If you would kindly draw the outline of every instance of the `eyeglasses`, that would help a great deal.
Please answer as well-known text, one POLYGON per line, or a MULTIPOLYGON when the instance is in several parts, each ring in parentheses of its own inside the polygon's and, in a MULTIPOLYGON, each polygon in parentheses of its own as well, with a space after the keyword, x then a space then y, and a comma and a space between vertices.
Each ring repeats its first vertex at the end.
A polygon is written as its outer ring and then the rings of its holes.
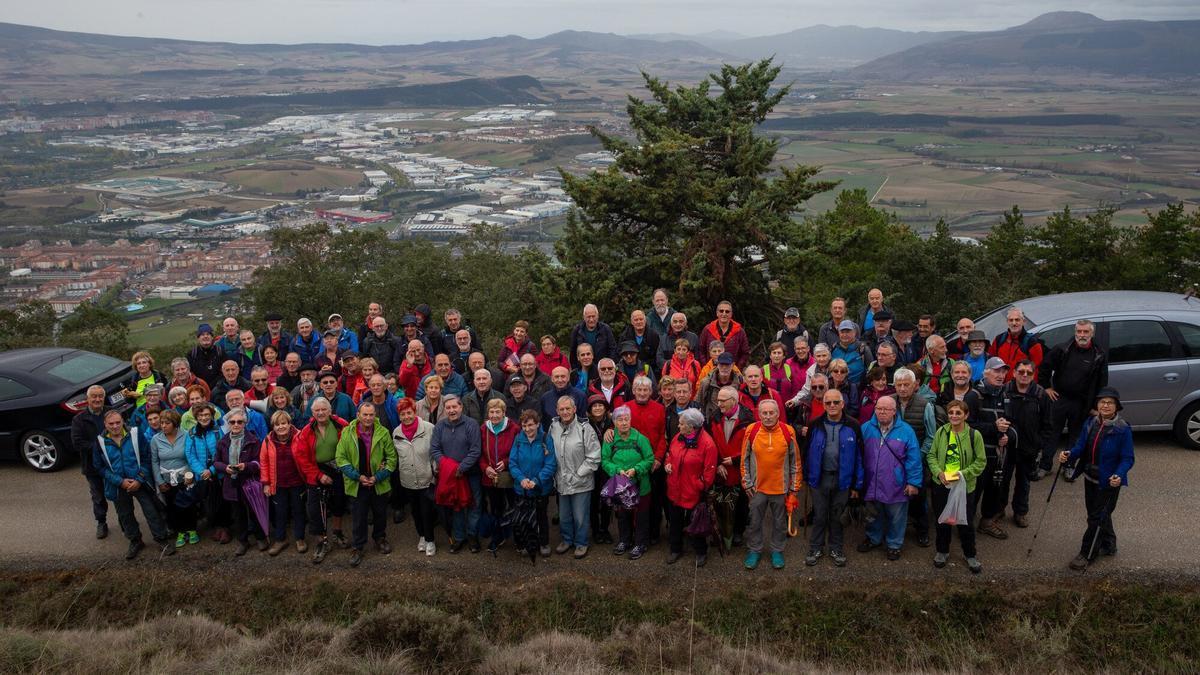
POLYGON ((1019 369, 1015 371, 1016 375, 1025 376, 1033 376, 1033 370, 1027 370, 1019 369))
POLYGON ((814 385, 810 388, 815 391, 823 391, 827 389, 827 385, 814 385))
POLYGON ((843 369, 834 369, 829 372, 834 373, 847 374, 849 370, 843 369))
POLYGON ((723 309, 722 309, 717 311, 718 314, 731 314, 733 310, 723 309))
POLYGON ((228 420, 227 424, 232 425, 242 425, 246 424, 246 420, 228 420))
POLYGON ((264 383, 268 382, 268 379, 264 378, 260 379, 255 378, 257 379, 252 379, 253 384, 254 383, 264 383))
POLYGON ((832 401, 825 401, 824 404, 826 407, 831 406, 837 405, 841 405, 845 402, 841 400, 834 400, 832 401))
POLYGON ((599 370, 602 371, 611 371, 615 370, 615 367, 600 367, 599 370))

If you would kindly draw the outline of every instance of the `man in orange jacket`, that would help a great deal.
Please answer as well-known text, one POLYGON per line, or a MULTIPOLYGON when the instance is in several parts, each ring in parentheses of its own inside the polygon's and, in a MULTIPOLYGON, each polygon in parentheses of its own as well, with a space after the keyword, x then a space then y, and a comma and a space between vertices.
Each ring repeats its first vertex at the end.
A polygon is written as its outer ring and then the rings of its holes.
POLYGON ((746 428, 741 459, 743 488, 749 496, 750 521, 746 531, 746 542, 749 552, 744 563, 747 569, 755 569, 760 561, 763 547, 763 522, 769 511, 771 520, 771 564, 776 570, 784 568, 783 550, 786 540, 786 510, 789 501, 796 503, 801 484, 801 460, 795 433, 789 425, 780 423, 780 407, 774 399, 762 399, 758 406, 759 421, 746 428))

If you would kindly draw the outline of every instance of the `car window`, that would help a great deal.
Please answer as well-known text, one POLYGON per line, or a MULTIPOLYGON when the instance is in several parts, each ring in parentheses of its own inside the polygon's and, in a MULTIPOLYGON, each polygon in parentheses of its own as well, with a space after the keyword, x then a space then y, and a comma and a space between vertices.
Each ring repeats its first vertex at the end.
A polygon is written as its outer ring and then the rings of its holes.
POLYGON ((1054 348, 1070 340, 1074 340, 1074 332, 1075 324, 1072 322, 1067 324, 1048 329, 1044 331, 1039 331, 1036 335, 1042 342, 1047 350, 1054 348))
POLYGON ((1177 322, 1171 322, 1181 334, 1184 344, 1185 354, 1190 357, 1200 357, 1200 326, 1177 322))
POLYGON ((80 352, 67 358, 62 362, 47 369, 46 374, 73 384, 81 384, 95 379, 99 376, 120 366, 124 363, 113 358, 99 354, 80 352))
POLYGON ((1110 321, 1108 340, 1109 344, 1108 353, 1109 362, 1114 364, 1118 363, 1160 360, 1171 358, 1171 342, 1164 327, 1160 322, 1145 320, 1110 321))
POLYGON ((10 400, 30 395, 34 392, 24 385, 14 380, 4 377, 0 377, 0 401, 10 400))

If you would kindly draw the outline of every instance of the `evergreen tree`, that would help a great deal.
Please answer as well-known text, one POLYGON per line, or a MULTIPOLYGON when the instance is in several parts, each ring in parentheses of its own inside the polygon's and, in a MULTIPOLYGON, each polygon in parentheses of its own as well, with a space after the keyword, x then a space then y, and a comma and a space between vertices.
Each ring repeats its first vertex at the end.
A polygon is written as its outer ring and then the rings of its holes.
POLYGON ((1200 282, 1200 210, 1187 215, 1183 203, 1174 203, 1155 213, 1147 212, 1148 225, 1128 230, 1122 246, 1121 258, 1132 263, 1121 265, 1125 288, 1168 291, 1181 291, 1200 282))

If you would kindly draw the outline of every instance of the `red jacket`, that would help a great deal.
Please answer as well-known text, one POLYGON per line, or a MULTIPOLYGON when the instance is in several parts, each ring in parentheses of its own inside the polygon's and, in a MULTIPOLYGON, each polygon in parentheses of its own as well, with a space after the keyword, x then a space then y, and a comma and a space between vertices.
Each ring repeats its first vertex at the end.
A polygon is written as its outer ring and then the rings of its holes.
MULTIPOLYGON (((498 464, 504 464, 503 470, 508 470, 509 458, 519 427, 515 422, 509 420, 504 430, 497 434, 492 432, 487 422, 481 423, 481 455, 479 462, 481 471, 488 467, 496 468, 498 464)), ((484 471, 481 482, 484 487, 493 487, 492 481, 484 471)))
POLYGON ((552 355, 547 356, 539 349, 535 357, 540 370, 549 376, 556 367, 563 367, 572 370, 568 360, 557 347, 552 355))
POLYGON ((406 359, 399 368, 397 381, 400 388, 404 391, 406 396, 415 398, 416 392, 422 379, 432 371, 430 359, 428 357, 425 362, 419 366, 414 366, 406 359))
POLYGON ((750 424, 756 421, 754 413, 740 405, 732 432, 727 440, 723 428, 724 415, 718 411, 717 415, 708 423, 708 431, 715 444, 719 462, 732 457, 732 465, 726 467, 727 475, 725 479, 716 478, 724 485, 731 486, 741 486, 741 475, 740 462, 745 430, 750 424))
POLYGON ((1029 358, 1034 364, 1034 380, 1038 378, 1038 372, 1044 357, 1043 345, 1023 328, 1021 332, 1014 341, 1006 330, 995 338, 991 346, 990 353, 1002 359, 1008 366, 1006 381, 1012 380, 1017 362, 1029 358))
MULTIPOLYGON (((777 404, 782 418, 786 413, 784 401, 779 393, 770 387, 764 382, 762 386, 760 395, 758 400, 761 401, 765 397, 775 401, 777 404)), ((739 390, 739 405, 750 409, 754 416, 755 421, 758 421, 757 403, 749 394, 745 384, 739 390)))
MULTIPOLYGON (((278 454, 279 450, 275 435, 273 431, 267 434, 267 438, 261 442, 259 455, 260 471, 260 479, 263 485, 270 488, 270 494, 274 495, 277 491, 278 454)), ((291 451, 293 454, 293 458, 303 479, 308 482, 299 459, 298 432, 293 426, 292 435, 291 451)))
POLYGON ((735 359, 735 363, 740 369, 744 369, 749 361, 750 349, 748 337, 740 323, 731 320, 731 326, 728 334, 722 339, 716 320, 712 320, 701 332, 699 344, 699 353, 708 355, 708 345, 713 341, 723 341, 726 351, 731 353, 735 359))
POLYGON ((435 490, 435 503, 440 506, 448 507, 453 511, 460 511, 470 506, 472 502, 472 493, 466 476, 456 475, 460 463, 448 457, 442 455, 438 465, 438 480, 435 490))
POLYGON ((687 360, 681 363, 674 355, 664 364, 661 375, 664 377, 668 376, 677 381, 685 378, 691 385, 693 398, 698 393, 697 386, 699 379, 701 367, 699 363, 694 357, 689 354, 687 360))
POLYGON ((665 456, 667 447, 666 436, 666 411, 662 404, 652 400, 648 401, 644 404, 639 404, 636 400, 625 402, 631 411, 631 426, 648 439, 651 445, 656 460, 662 462, 665 456))
POLYGON ((705 430, 699 430, 696 447, 688 449, 678 436, 671 441, 665 463, 673 468, 666 478, 668 498, 672 504, 684 509, 690 509, 698 504, 706 490, 713 485, 716 473, 718 451, 713 439, 705 430))
MULTIPOLYGON (((614 381, 614 387, 610 404, 610 410, 618 407, 632 400, 630 385, 626 376, 622 373, 618 372, 614 381)), ((599 379, 591 379, 588 386, 587 399, 596 394, 604 396, 603 390, 601 388, 599 379)))
MULTIPOLYGON (((300 430, 293 442, 293 453, 297 466, 308 485, 317 485, 322 473, 319 468, 315 457, 316 431, 317 422, 314 418, 300 430)), ((342 431, 349 422, 337 416, 331 416, 330 422, 333 426, 339 438, 342 431)))

